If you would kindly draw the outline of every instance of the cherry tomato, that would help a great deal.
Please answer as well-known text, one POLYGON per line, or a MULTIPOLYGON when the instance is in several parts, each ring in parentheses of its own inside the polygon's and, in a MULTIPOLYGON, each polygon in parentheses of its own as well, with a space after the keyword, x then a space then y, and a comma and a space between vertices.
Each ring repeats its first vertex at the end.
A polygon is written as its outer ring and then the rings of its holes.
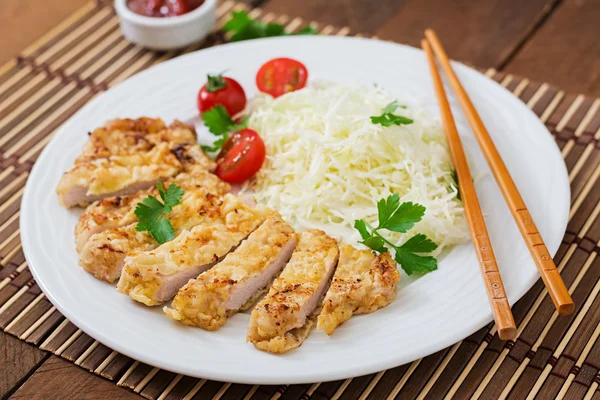
POLYGON ((233 79, 219 75, 213 76, 208 75, 208 81, 200 90, 197 97, 197 101, 199 112, 201 113, 219 105, 223 106, 231 117, 244 110, 246 103, 246 95, 241 85, 233 79))
POLYGON ((259 70, 256 76, 256 84, 260 91, 270 94, 274 97, 278 97, 288 92, 294 91, 305 87, 308 77, 308 72, 306 68, 301 62, 288 58, 276 58, 265 63, 259 70))
POLYGON ((216 160, 217 166, 215 173, 218 177, 224 181, 232 183, 238 183, 246 181, 258 172, 264 163, 266 152, 264 143, 256 131, 249 129, 242 129, 231 136, 223 146, 216 160))

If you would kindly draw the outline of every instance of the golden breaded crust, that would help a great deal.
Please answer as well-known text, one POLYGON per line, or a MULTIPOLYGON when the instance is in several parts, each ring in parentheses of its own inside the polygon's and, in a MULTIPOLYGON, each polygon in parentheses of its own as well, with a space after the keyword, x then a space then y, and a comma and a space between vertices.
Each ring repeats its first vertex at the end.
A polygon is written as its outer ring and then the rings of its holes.
POLYGON ((242 202, 238 197, 229 194, 224 197, 222 204, 204 219, 203 223, 189 230, 184 231, 173 240, 165 243, 154 250, 140 254, 134 257, 127 258, 117 289, 122 293, 127 294, 135 300, 148 305, 155 305, 163 303, 157 297, 157 292, 160 288, 165 278, 199 266, 216 262, 236 246, 262 223, 270 212, 262 209, 253 209, 242 202))
POLYGON ((301 327, 293 329, 283 333, 282 335, 276 336, 268 340, 253 342, 254 345, 257 349, 271 353, 277 354, 281 354, 301 346, 305 339, 307 338, 315 324, 315 317, 311 315, 301 327))
POLYGON ((135 228, 136 223, 121 227, 107 230, 103 232, 93 235, 84 246, 80 255, 79 265, 85 270, 99 279, 110 282, 114 282, 119 278, 123 261, 128 254, 133 254, 154 248, 157 244, 148 232, 137 232, 135 228))
POLYGON ((197 326, 207 330, 216 330, 224 324, 228 316, 234 313, 239 309, 227 309, 226 303, 233 288, 237 285, 243 285, 251 279, 260 275, 280 256, 283 248, 296 238, 292 228, 277 215, 270 217, 239 246, 235 251, 229 254, 219 263, 212 268, 195 279, 187 283, 178 293, 174 299, 171 308, 165 307, 164 311, 171 318, 180 321, 187 325, 197 326))
POLYGON ((181 172, 201 168, 205 170, 214 170, 216 164, 207 157, 197 144, 185 144, 159 143, 147 152, 140 152, 124 155, 117 155, 85 162, 78 163, 63 175, 57 186, 56 192, 62 205, 68 207, 75 205, 86 205, 93 201, 106 197, 131 194, 140 190, 144 190, 156 184, 156 181, 164 180, 181 172))
POLYGON ((79 254, 85 244, 92 235, 108 229, 117 228, 133 223, 138 220, 134 213, 137 204, 150 195, 157 197, 159 192, 155 186, 153 188, 137 192, 136 194, 125 196, 116 196, 97 201, 88 206, 80 216, 77 224, 75 228, 76 249, 79 254))
MULTIPOLYGON (((147 232, 135 232, 136 222, 122 227, 109 229, 91 236, 89 240, 84 245, 80 254, 80 265, 86 270, 98 278, 111 282, 119 279, 123 261, 127 255, 157 248, 158 244, 147 232)), ((189 189, 184 193, 181 204, 173 208, 171 212, 166 218, 170 220, 176 235, 183 231, 205 221, 220 218, 220 208, 222 204, 222 196, 208 193, 202 186, 194 189, 189 189)))
POLYGON ((331 284, 323 302, 322 310, 318 318, 318 328, 331 335, 337 327, 349 319, 352 315, 357 314, 371 313, 390 304, 396 296, 396 289, 397 283, 400 279, 400 274, 396 263, 388 252, 378 255, 369 250, 358 250, 351 246, 345 245, 340 248, 341 253, 338 265, 331 284))
MULTIPOLYGON (((77 252, 80 252, 88 238, 93 234, 109 229, 127 225, 138 220, 134 213, 137 204, 150 195, 158 198, 158 191, 155 185, 150 189, 127 196, 114 196, 92 203, 80 216, 75 231, 77 252)), ((171 184, 177 184, 185 191, 183 201, 190 197, 193 190, 202 189, 219 197, 230 191, 230 185, 222 181, 214 175, 203 169, 197 169, 190 172, 184 172, 171 179, 166 180, 164 184, 166 188, 171 184)))
POLYGON ((318 292, 319 287, 328 279, 339 256, 337 241, 319 230, 310 230, 301 233, 298 245, 292 256, 290 261, 281 274, 274 282, 265 298, 256 306, 251 315, 247 339, 259 349, 276 353, 284 352, 299 346, 308 333, 300 328, 304 326, 313 310, 308 310, 307 316, 305 308, 318 292), (291 331, 295 329, 305 337, 298 336, 291 331))
POLYGON ((147 152, 160 143, 181 144, 192 144, 196 142, 196 133, 193 128, 178 121, 173 122, 168 128, 161 119, 143 117, 136 119, 120 119, 107 122, 104 126, 96 129, 89 133, 89 139, 82 152, 75 163, 88 162, 100 158, 107 158, 111 156, 133 154, 139 152, 147 152))

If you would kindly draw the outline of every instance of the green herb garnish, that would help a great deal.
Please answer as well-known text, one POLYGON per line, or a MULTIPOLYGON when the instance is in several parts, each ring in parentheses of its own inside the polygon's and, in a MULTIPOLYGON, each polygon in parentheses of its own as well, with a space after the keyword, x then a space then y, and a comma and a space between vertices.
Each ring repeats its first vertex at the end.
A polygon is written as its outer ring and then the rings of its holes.
POLYGON ((411 124, 414 122, 412 119, 394 114, 397 108, 406 108, 406 106, 399 105, 397 101, 393 101, 385 107, 383 109, 381 115, 377 116, 371 116, 370 119, 373 124, 380 124, 385 127, 388 127, 392 125, 404 125, 411 124))
MULTIPOLYGON (((245 11, 233 11, 231 19, 223 26, 223 31, 232 33, 230 40, 233 41, 239 41, 260 38, 293 35, 286 32, 281 24, 273 23, 264 23, 251 18, 245 11)), ((310 26, 306 26, 297 33, 299 35, 312 35, 317 33, 316 29, 310 26)))
POLYGON ((214 153, 220 150, 229 137, 229 133, 232 132, 238 131, 246 127, 248 122, 249 117, 245 117, 240 124, 236 124, 223 106, 218 105, 202 113, 201 116, 205 124, 211 133, 219 138, 215 140, 211 146, 202 145, 201 147, 205 152, 214 153))
POLYGON ((184 191, 181 187, 172 184, 165 190, 162 182, 158 181, 157 186, 162 202, 153 196, 146 197, 142 202, 138 203, 135 210, 135 214, 139 220, 136 226, 136 231, 148 231, 156 241, 161 244, 174 239, 174 230, 170 221, 165 218, 172 210, 176 206, 180 204, 184 191))
POLYGON ((382 253, 388 251, 388 246, 394 250, 395 254, 394 259, 409 276, 414 273, 423 274, 437 269, 437 261, 435 257, 419 255, 415 253, 429 253, 436 249, 437 245, 423 234, 418 234, 412 237, 400 246, 395 245, 381 235, 380 230, 384 229, 395 232, 405 233, 421 220, 425 213, 426 208, 419 204, 408 202, 400 203, 399 194, 394 194, 377 202, 378 214, 378 227, 373 227, 364 219, 355 220, 354 226, 362 237, 362 243, 373 250, 382 253))

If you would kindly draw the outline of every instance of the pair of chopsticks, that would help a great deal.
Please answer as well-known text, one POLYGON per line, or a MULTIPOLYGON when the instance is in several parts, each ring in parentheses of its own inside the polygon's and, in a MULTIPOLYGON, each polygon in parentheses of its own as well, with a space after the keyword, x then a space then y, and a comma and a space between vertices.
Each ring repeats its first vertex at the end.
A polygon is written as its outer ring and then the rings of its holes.
POLYGON ((447 55, 434 31, 429 29, 425 33, 425 38, 421 43, 428 60, 429 66, 440 108, 452 158, 455 166, 464 208, 478 260, 499 335, 502 340, 511 340, 516 337, 517 331, 513 316, 506 295, 480 206, 461 142, 435 60, 436 55, 452 89, 456 95, 489 165, 532 256, 550 296, 559 314, 568 315, 574 311, 574 304, 550 254, 517 188, 476 110, 451 66, 447 55))

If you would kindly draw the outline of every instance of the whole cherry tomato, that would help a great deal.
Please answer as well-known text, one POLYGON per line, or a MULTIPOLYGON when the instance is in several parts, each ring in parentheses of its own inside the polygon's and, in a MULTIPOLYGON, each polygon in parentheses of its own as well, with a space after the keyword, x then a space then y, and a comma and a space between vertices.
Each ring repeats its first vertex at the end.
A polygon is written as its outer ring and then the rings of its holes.
POLYGON ((208 81, 200 90, 197 97, 198 108, 200 113, 204 112, 218 105, 223 106, 231 117, 244 110, 246 103, 246 96, 242 87, 238 82, 231 78, 218 75, 212 76, 208 74, 208 81))

